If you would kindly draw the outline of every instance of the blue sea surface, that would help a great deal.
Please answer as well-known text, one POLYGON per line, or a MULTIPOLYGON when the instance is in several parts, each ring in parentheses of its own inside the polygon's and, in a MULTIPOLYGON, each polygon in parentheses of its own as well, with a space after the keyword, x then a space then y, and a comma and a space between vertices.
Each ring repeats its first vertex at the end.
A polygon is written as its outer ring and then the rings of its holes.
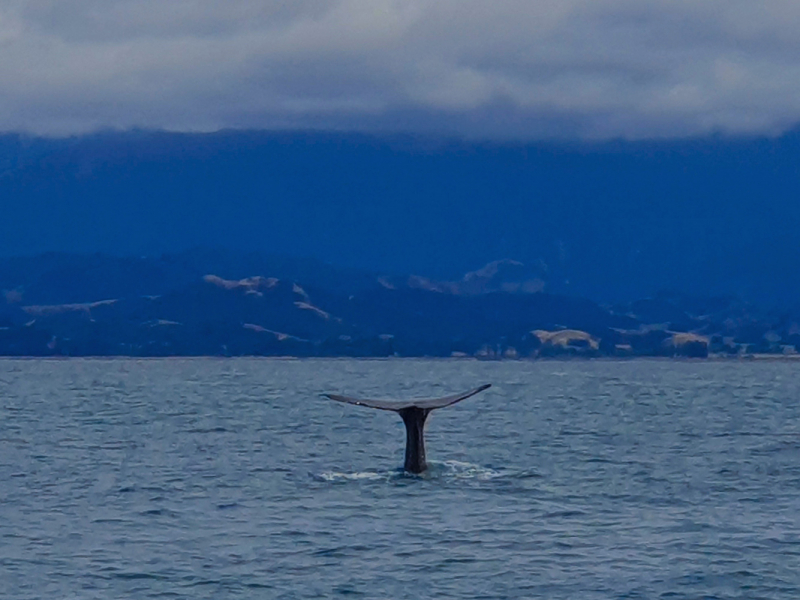
POLYGON ((800 361, 660 361, 486 362, 450 360, 102 359, 40 360, 0 359, 0 597, 9 599, 160 598, 353 598, 735 599, 800 599, 800 361), (335 403, 319 397, 323 391, 375 397, 431 397, 464 390, 487 381, 494 385, 489 391, 432 414, 426 427, 430 472, 414 477, 401 472, 405 434, 401 420, 394 413, 335 403))

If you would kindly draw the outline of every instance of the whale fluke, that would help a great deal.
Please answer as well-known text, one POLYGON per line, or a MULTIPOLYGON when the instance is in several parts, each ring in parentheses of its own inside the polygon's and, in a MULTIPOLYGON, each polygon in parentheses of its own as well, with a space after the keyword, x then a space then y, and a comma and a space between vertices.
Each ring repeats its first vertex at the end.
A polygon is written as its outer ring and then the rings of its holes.
POLYGON ((407 472, 420 473, 427 469, 424 444, 424 425, 430 411, 452 405, 489 388, 492 384, 484 384, 472 390, 462 393, 434 399, 420 399, 404 401, 372 399, 362 399, 336 394, 322 394, 335 401, 378 409, 397 412, 402 418, 406 428, 407 437, 404 468, 407 472))

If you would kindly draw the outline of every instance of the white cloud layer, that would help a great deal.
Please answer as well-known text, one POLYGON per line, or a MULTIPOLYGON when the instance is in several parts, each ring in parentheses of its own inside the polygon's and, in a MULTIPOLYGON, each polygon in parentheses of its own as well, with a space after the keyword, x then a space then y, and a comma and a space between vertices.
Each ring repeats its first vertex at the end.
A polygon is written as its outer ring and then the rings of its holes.
POLYGON ((309 128, 440 133, 492 138, 627 138, 678 137, 716 132, 732 134, 778 134, 800 122, 800 3, 795 0, 398 0, 5 0, 0 5, 0 130, 60 135, 104 128, 138 127, 201 131, 223 128, 309 128))

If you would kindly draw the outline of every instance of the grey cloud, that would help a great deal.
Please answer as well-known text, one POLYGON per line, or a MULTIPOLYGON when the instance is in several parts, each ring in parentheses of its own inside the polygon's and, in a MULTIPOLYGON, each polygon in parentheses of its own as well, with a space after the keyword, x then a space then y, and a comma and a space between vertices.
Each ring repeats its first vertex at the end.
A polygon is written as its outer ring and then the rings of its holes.
POLYGON ((296 0, 281 2, 248 0, 6 0, 0 6, 0 129, 57 135, 107 128, 147 127, 180 130, 287 127, 442 133, 471 137, 510 138, 560 137, 609 138, 681 137, 712 132, 778 134, 800 121, 800 2, 779 0, 656 0, 649 2, 626 0, 296 0))

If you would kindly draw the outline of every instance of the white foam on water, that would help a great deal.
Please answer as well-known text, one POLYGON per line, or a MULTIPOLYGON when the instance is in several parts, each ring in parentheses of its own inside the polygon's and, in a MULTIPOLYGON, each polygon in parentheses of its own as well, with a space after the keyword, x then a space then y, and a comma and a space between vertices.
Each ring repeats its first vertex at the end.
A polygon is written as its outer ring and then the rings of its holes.
POLYGON ((487 480, 503 476, 501 472, 484 466, 460 461, 448 460, 440 463, 430 462, 431 470, 433 474, 445 477, 470 479, 487 480))
POLYGON ((375 480, 382 480, 387 478, 387 473, 367 472, 344 473, 340 472, 325 472, 317 476, 322 480, 331 482, 340 481, 375 480))
POLYGON ((400 468, 382 472, 376 472, 372 471, 347 473, 343 472, 328 472, 310 475, 317 480, 329 482, 358 481, 385 481, 400 480, 410 478, 418 478, 427 480, 468 479, 484 481, 502 477, 507 473, 476 464, 453 460, 446 461, 429 461, 427 470, 420 474, 413 474, 405 472, 400 468))

